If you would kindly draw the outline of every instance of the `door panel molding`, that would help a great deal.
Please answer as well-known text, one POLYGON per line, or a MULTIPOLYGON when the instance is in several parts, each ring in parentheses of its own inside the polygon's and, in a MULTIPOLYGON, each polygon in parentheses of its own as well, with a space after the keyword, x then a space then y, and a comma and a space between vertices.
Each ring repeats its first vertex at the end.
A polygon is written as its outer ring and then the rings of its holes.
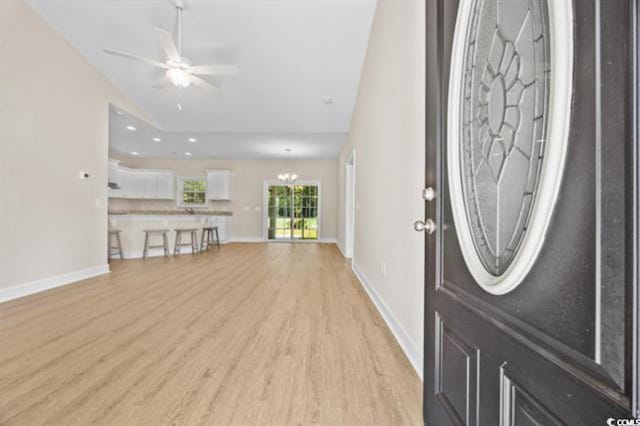
POLYGON ((511 370, 506 361, 500 368, 500 426, 513 426, 524 424, 527 419, 529 424, 554 425, 563 426, 565 424, 559 419, 546 407, 517 382, 518 381, 513 379, 515 372, 511 370))
POLYGON ((551 337, 536 330, 532 327, 501 311, 494 306, 471 294, 450 282, 445 281, 439 288, 439 292, 478 315, 494 327, 554 364, 561 369, 611 401, 624 408, 630 408, 630 399, 609 375, 605 369, 596 364, 592 360, 551 337))
POLYGON ((480 352, 478 348, 466 341, 457 333, 447 325, 440 313, 435 311, 435 340, 434 345, 436 352, 434 371, 435 383, 435 394, 451 420, 456 424, 463 425, 479 425, 478 415, 479 411, 479 382, 480 352), (459 396, 451 398, 447 391, 449 379, 460 381, 460 377, 446 377, 447 372, 461 374, 464 369, 463 385, 465 388, 463 394, 464 401, 461 408, 459 396), (452 365, 456 359, 462 362, 457 365, 452 365))

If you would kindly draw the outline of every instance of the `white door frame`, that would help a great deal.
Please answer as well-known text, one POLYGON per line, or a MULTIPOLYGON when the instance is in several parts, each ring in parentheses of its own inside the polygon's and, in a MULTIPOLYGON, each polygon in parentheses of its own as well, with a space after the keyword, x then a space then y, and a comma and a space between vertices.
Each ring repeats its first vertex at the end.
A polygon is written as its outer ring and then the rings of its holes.
POLYGON ((298 180, 292 185, 314 185, 318 187, 317 208, 318 212, 317 217, 318 224, 317 239, 313 240, 297 240, 293 239, 287 240, 268 240, 268 222, 269 218, 268 213, 268 201, 269 197, 268 190, 269 186, 275 185, 280 186, 286 185, 282 181, 276 180, 265 180, 263 182, 263 207, 262 209, 263 213, 262 228, 263 240, 270 242, 289 242, 287 243, 296 242, 321 242, 322 218, 322 189, 320 180, 298 180))
POLYGON ((355 246, 355 234, 356 200, 355 194, 356 190, 356 153, 354 148, 345 163, 345 224, 344 254, 346 258, 353 258, 355 246))

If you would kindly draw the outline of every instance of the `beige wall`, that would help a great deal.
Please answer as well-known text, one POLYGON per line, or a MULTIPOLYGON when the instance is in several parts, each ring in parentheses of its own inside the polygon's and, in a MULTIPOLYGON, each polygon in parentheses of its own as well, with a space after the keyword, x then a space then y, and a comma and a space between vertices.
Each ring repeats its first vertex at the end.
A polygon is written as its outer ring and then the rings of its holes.
POLYGON ((132 111, 137 111, 110 83, 57 33, 47 25, 21 0, 3 0, 0 6, 0 290, 35 281, 97 267, 104 267, 106 263, 107 198, 108 102, 114 102, 132 111), (78 180, 79 170, 90 172, 91 179, 78 180))
POLYGON ((420 195, 425 178, 425 138, 424 134, 425 88, 424 41, 425 37, 424 4, 423 0, 379 0, 376 10, 348 140, 339 158, 339 207, 338 242, 344 245, 344 198, 345 162, 352 150, 356 150, 356 227, 354 263, 376 293, 391 319, 392 327, 415 366, 421 369, 423 346, 423 294, 424 236, 413 231, 413 222, 424 216, 424 205, 420 195), (380 262, 386 263, 386 277, 381 273, 380 262))
MULTIPOLYGON (((209 210, 229 210, 233 211, 232 228, 232 239, 251 239, 262 238, 262 229, 263 183, 264 179, 277 180, 277 174, 284 172, 285 165, 284 161, 266 160, 180 160, 156 158, 136 158, 114 155, 110 158, 120 159, 123 166, 134 168, 167 169, 175 170, 178 176, 205 176, 206 169, 232 169, 231 186, 231 201, 209 201, 209 210)), ((321 180, 321 238, 325 240, 335 240, 337 235, 337 161, 308 161, 291 161, 287 167, 298 173, 300 180, 321 180)), ((109 205, 112 210, 135 208, 141 209, 176 208, 176 201, 111 199, 109 205)))

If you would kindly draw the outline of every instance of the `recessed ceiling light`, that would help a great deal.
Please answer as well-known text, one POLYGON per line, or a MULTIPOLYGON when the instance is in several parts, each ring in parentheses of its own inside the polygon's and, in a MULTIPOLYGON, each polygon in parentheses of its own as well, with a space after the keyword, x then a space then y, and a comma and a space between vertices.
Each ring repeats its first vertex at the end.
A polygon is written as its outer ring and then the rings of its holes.
POLYGON ((189 156, 193 155, 189 152, 185 152, 185 154, 184 152, 185 156, 189 156))
POLYGON ((118 116, 123 116, 124 114, 124 112, 120 110, 116 110, 118 109, 114 110, 114 114, 118 116))
POLYGON ((155 137, 151 139, 153 140, 151 141, 155 142, 159 142, 162 140, 158 137, 155 137))
POLYGON ((327 104, 331 104, 333 102, 333 98, 329 96, 328 96, 324 98, 324 103, 327 104))
POLYGON ((125 127, 127 128, 125 129, 132 131, 136 131, 136 127, 132 126, 133 125, 129 125, 125 127))
POLYGON ((132 154, 131 155, 137 156, 140 154, 138 152, 134 151, 130 153, 132 154))
POLYGON ((197 139, 192 137, 193 138, 189 138, 188 141, 193 143, 197 142, 197 139))

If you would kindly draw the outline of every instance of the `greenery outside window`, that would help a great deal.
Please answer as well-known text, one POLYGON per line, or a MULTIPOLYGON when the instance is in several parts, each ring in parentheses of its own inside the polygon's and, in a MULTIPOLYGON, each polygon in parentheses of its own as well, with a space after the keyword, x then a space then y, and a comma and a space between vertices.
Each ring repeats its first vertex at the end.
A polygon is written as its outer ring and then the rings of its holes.
POLYGON ((268 213, 267 222, 267 238, 271 240, 317 240, 319 236, 319 183, 304 182, 289 185, 275 184, 267 184, 266 191, 268 213))
POLYGON ((206 177, 178 177, 178 207, 207 207, 206 193, 207 187, 206 177))

